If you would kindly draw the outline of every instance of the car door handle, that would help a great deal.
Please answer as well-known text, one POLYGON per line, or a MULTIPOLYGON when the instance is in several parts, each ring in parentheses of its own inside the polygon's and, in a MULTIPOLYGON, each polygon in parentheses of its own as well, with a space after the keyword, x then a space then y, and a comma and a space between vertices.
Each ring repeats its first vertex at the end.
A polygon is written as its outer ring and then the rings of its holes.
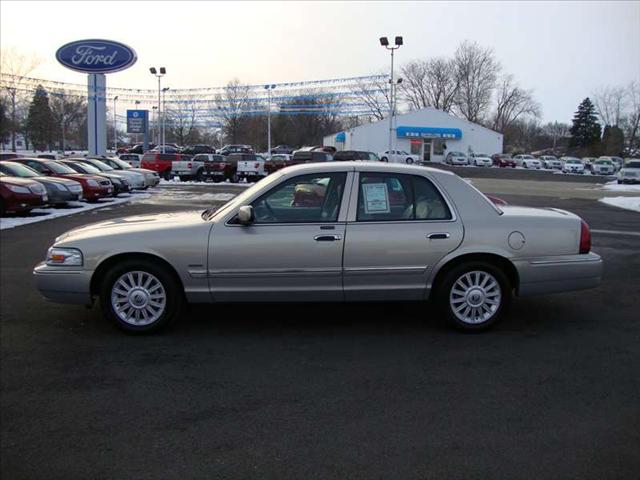
POLYGON ((450 238, 450 234, 445 232, 440 232, 438 233, 432 233, 428 235, 427 234, 427 238, 430 240, 437 239, 446 239, 450 238))
POLYGON ((316 235, 314 238, 315 241, 337 241, 341 240, 341 236, 339 235, 316 235))

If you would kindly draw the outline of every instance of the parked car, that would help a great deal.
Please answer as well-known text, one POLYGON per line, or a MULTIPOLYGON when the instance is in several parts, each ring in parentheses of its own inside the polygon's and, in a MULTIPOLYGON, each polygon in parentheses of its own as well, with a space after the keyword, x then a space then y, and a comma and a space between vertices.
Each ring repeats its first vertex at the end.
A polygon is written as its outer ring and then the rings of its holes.
POLYGON ((216 152, 217 153, 225 156, 227 155, 235 153, 251 154, 254 153, 253 149, 248 145, 226 145, 216 152))
POLYGON ((4 216, 8 213, 16 213, 20 214, 27 213, 34 208, 47 205, 48 200, 47 191, 43 185, 38 182, 24 178, 8 176, 0 171, 0 216, 4 216))
POLYGON ((160 178, 157 172, 142 168, 135 168, 125 161, 115 157, 101 157, 100 161, 111 167, 117 171, 122 171, 138 173, 143 175, 144 183, 144 189, 158 185, 160 178))
POLYGON ((600 284, 603 267, 602 258, 591 251, 590 227, 578 216, 563 210, 506 206, 498 207, 456 174, 438 169, 367 162, 326 162, 286 168, 251 187, 220 208, 197 212, 159 214, 108 220, 74 229, 58 237, 34 272, 37 289, 51 301, 91 305, 99 297, 104 316, 124 330, 139 333, 157 330, 179 316, 183 302, 272 302, 433 300, 454 327, 472 332, 488 328, 505 316, 514 295, 524 296, 590 288, 600 284), (325 185, 317 193, 322 199, 316 206, 298 206, 294 200, 297 184, 325 185))
POLYGON ((583 157, 582 160, 582 162, 585 168, 585 170, 592 171, 592 169, 593 163, 598 159, 595 157, 583 157))
POLYGON ((336 152, 333 156, 333 161, 358 161, 356 160, 365 161, 381 161, 379 156, 373 152, 365 151, 346 150, 336 152))
POLYGON ((117 175, 111 174, 108 172, 102 172, 93 166, 87 163, 81 162, 76 159, 67 159, 61 160, 59 162, 69 167, 78 173, 92 175, 98 175, 109 179, 113 186, 112 196, 116 196, 121 193, 128 193, 132 190, 130 184, 123 178, 117 175))
POLYGON ((46 176, 50 176, 72 180, 79 182, 82 186, 82 195, 85 200, 89 202, 96 202, 100 199, 113 195, 114 187, 110 180, 102 176, 94 175, 80 174, 71 168, 59 162, 34 158, 19 158, 11 161, 19 162, 26 165, 40 173, 46 176))
POLYGON ((140 168, 142 155, 141 154, 129 153, 122 153, 124 154, 120 154, 118 158, 123 161, 127 162, 130 166, 136 168, 140 168))
MULTIPOLYGON (((130 148, 126 149, 126 153, 144 155, 142 154, 147 153, 144 150, 144 145, 143 143, 139 143, 130 148)), ((151 142, 148 146, 149 150, 155 149, 156 145, 156 144, 151 142)))
POLYGON ((292 154, 294 150, 293 147, 291 147, 287 145, 277 145, 277 146, 271 149, 270 153, 273 154, 292 154))
POLYGON ((290 161, 290 165, 295 165, 307 163, 328 162, 333 160, 333 157, 330 153, 319 150, 300 150, 295 152, 294 153, 290 161))
POLYGON ((469 165, 469 160, 467 156, 464 152, 454 151, 449 152, 445 158, 445 163, 452 165, 469 165))
POLYGON ((625 163, 625 164, 620 170, 617 175, 617 184, 633 184, 640 183, 640 160, 633 159, 625 163))
POLYGON ((145 176, 143 173, 134 171, 130 169, 126 170, 117 170, 112 167, 103 161, 105 157, 87 157, 77 160, 88 164, 98 169, 103 174, 110 174, 108 175, 103 175, 110 178, 116 176, 126 181, 132 190, 146 189, 148 186, 145 181, 145 176))
POLYGON ((154 152, 149 152, 144 154, 141 160, 141 167, 150 170, 157 172, 161 178, 167 180, 171 178, 172 162, 179 161, 191 160, 193 156, 182 154, 177 154, 165 153, 165 154, 154 152))
POLYGON ((563 162, 556 157, 552 155, 542 155, 537 158, 542 162, 543 168, 550 169, 562 170, 563 166, 563 162))
POLYGON ((515 168, 516 164, 511 155, 509 154, 494 154, 491 156, 493 163, 493 165, 502 168, 508 167, 515 168))
POLYGON ((611 156, 601 156, 600 155, 599 160, 607 160, 609 161, 613 164, 614 168, 614 172, 612 173, 615 173, 621 169, 624 163, 624 161, 621 157, 611 156))
POLYGON ((542 166, 542 162, 531 155, 524 154, 520 154, 513 157, 514 161, 515 161, 517 166, 529 169, 540 169, 542 166))
POLYGON ((575 157, 569 157, 565 156, 560 158, 563 163, 562 171, 565 173, 576 173, 583 174, 585 170, 584 165, 580 159, 575 157))
POLYGON ((209 179, 216 183, 218 182, 229 181, 234 183, 238 182, 239 178, 236 174, 237 165, 227 157, 219 154, 199 154, 194 157, 194 161, 202 162, 204 166, 203 177, 205 181, 209 179))
POLYGON ((263 178, 267 175, 265 168, 266 159, 260 155, 242 153, 244 154, 231 154, 227 157, 229 162, 235 164, 236 168, 236 173, 238 180, 246 179, 249 182, 255 182, 263 178))
POLYGON ((399 163, 413 164, 417 162, 419 156, 412 155, 405 151, 395 150, 387 150, 377 154, 382 162, 399 163))
POLYGON ((52 160, 57 160, 64 157, 63 155, 54 153, 49 153, 47 154, 39 154, 35 156, 38 158, 52 160))
POLYGON ((612 161, 606 158, 601 157, 593 163, 592 168, 592 173, 599 175, 611 175, 615 174, 615 166, 612 161))
POLYGON ((265 165, 265 170, 268 175, 274 173, 274 172, 292 164, 292 155, 288 154, 275 154, 266 160, 265 165))
POLYGON ((154 148, 150 150, 152 152, 168 154, 175 153, 182 153, 182 149, 176 144, 164 144, 162 145, 158 145, 154 147, 154 148))
POLYGON ((480 167, 491 167, 493 163, 491 158, 487 154, 481 153, 472 153, 469 158, 470 164, 480 167))
POLYGON ((194 145, 188 146, 182 149, 182 153, 193 155, 201 154, 206 153, 216 153, 216 150, 212 146, 204 144, 194 145))
POLYGON ((47 191, 48 203, 55 207, 65 206, 69 201, 76 201, 82 199, 82 187, 79 182, 62 178, 48 177, 27 166, 17 162, 7 161, 0 161, 0 172, 11 177, 17 177, 32 180, 42 184, 47 191))
POLYGON ((19 154, 11 152, 9 153, 5 152, 1 152, 3 153, 0 153, 0 161, 5 160, 9 160, 17 158, 21 157, 20 156, 19 154))

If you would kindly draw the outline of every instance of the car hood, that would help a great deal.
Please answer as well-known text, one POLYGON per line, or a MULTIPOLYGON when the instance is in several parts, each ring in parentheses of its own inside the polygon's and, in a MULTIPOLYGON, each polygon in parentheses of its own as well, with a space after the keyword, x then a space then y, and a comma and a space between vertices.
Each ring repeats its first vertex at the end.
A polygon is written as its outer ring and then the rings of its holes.
POLYGON ((189 212, 177 212, 162 214, 132 216, 113 219, 86 225, 69 231, 56 238, 56 244, 73 242, 77 240, 109 236, 119 236, 133 234, 137 235, 144 231, 148 236, 156 237, 160 232, 198 225, 211 224, 202 219, 201 211, 191 211, 189 212))
POLYGON ((129 172, 140 173, 146 175, 150 175, 157 176, 157 172, 156 172, 152 170, 141 168, 130 168, 122 171, 129 172))

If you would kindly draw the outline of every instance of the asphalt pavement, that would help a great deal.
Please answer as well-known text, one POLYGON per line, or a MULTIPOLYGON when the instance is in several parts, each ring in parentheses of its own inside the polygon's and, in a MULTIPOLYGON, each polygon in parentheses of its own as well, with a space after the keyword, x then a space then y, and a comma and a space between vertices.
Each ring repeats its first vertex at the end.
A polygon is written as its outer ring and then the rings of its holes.
MULTIPOLYGON (((46 303, 35 290, 31 270, 57 235, 82 224, 125 215, 171 211, 217 203, 180 193, 188 190, 200 195, 210 187, 176 187, 172 202, 155 195, 148 201, 70 216, 0 232, 0 341, 1 347, 0 472, 5 479, 215 479, 221 478, 298 479, 357 478, 404 479, 627 479, 640 477, 640 324, 638 287, 640 283, 640 215, 581 198, 556 198, 533 195, 502 195, 509 203, 564 208, 583 216, 594 230, 593 249, 605 258, 604 282, 594 290, 516 299, 508 318, 493 330, 479 335, 465 335, 450 331, 429 305, 406 303, 230 305, 196 306, 163 334, 140 337, 125 335, 101 319, 99 309, 46 303)), ((218 186, 217 193, 237 193, 237 187, 218 186)))

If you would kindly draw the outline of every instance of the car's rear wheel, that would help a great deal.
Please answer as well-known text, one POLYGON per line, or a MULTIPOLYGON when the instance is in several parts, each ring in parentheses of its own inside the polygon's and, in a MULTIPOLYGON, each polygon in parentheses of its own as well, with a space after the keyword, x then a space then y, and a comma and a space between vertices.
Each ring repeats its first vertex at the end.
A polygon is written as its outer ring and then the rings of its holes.
POLYGON ((195 180, 199 182, 201 182, 205 181, 204 173, 202 169, 200 170, 198 170, 198 172, 196 174, 195 180))
POLYGON ((382 157, 381 160, 383 162, 388 162, 388 158, 386 157, 382 157))
POLYGON ((437 291, 437 300, 440 307, 444 312, 450 324, 461 331, 480 331, 485 330, 498 322, 511 303, 512 289, 508 278, 501 269, 488 262, 477 261, 458 265, 446 273, 437 291))
POLYGON ((158 330, 167 325, 179 315, 183 302, 183 296, 179 284, 167 269, 150 261, 141 259, 124 261, 108 271, 104 278, 100 295, 101 307, 106 318, 113 322, 124 331, 135 333, 147 333, 158 330))
POLYGON ((4 216, 6 213, 6 209, 4 200, 1 197, 0 200, 0 216, 4 216))
POLYGON ((406 158, 406 164, 413 164, 414 162, 415 161, 411 158, 406 158))

